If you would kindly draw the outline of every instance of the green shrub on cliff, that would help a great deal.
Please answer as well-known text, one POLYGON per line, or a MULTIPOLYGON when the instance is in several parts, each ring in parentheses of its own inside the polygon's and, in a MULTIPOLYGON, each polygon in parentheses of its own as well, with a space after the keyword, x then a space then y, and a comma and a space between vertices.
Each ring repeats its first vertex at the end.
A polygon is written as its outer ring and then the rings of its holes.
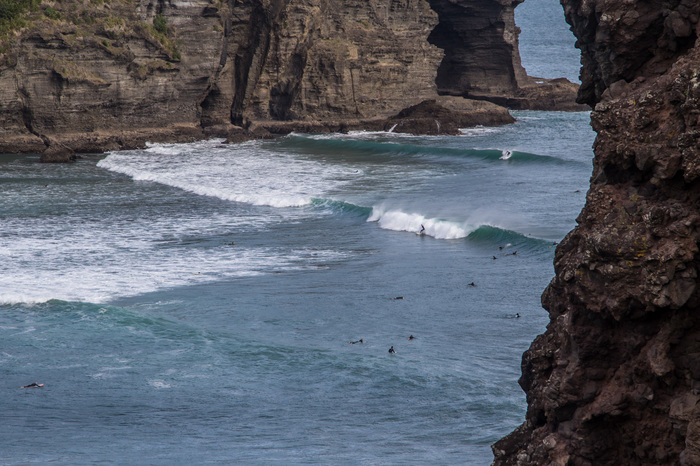
POLYGON ((144 25, 150 36, 159 42, 167 52, 171 59, 177 61, 181 61, 181 54, 178 49, 177 43, 169 37, 169 31, 167 25, 167 19, 161 14, 157 14, 153 20, 153 26, 145 24, 144 25))
POLYGON ((60 19, 61 17, 60 13, 54 8, 52 7, 47 7, 44 11, 44 15, 49 18, 56 20, 60 19))
POLYGON ((167 20, 163 15, 159 13, 154 17, 153 21, 153 25, 156 30, 160 33, 164 35, 167 35, 168 29, 167 24, 167 20))
POLYGON ((21 19, 21 15, 27 10, 36 8, 41 2, 41 0, 0 0, 0 34, 5 33, 17 27, 21 27, 25 24, 21 19))

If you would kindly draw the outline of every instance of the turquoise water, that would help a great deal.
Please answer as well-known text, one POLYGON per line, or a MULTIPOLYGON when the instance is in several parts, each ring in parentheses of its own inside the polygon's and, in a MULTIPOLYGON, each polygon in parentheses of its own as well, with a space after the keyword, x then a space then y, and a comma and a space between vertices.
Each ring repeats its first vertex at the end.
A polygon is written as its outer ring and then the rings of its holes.
POLYGON ((490 445, 524 420, 525 398, 518 385, 521 354, 548 321, 539 296, 553 275, 554 246, 572 227, 583 204, 591 170, 593 136, 586 113, 516 112, 517 124, 496 128, 474 128, 457 137, 416 137, 384 133, 353 133, 346 135, 292 135, 272 141, 227 145, 215 140, 183 145, 152 145, 144 150, 88 156, 72 165, 39 165, 37 156, 0 155, 0 412, 0 463, 135 464, 233 463, 238 464, 383 464, 431 462, 438 464, 490 464, 490 445), (46 384, 40 389, 18 388, 34 381, 46 384), (422 223, 427 235, 415 235, 422 223))
POLYGON ((0 156, 0 190, 3 200, 0 228, 0 361, 3 398, 0 461, 10 463, 55 461, 60 463, 131 462, 164 463, 194 461, 257 463, 434 462, 489 464, 490 444, 522 421, 526 401, 517 384, 521 354, 548 322, 538 297, 552 276, 553 245, 571 229, 584 199, 590 168, 591 134, 586 113, 519 112, 514 126, 468 130, 464 136, 423 138, 381 133, 320 136, 292 135, 278 140, 229 146, 213 141, 184 145, 154 145, 145 150, 86 157, 73 165, 43 165, 33 156, 0 156), (34 380, 46 385, 41 389, 18 389, 34 380), (428 235, 415 235, 423 223, 428 235))

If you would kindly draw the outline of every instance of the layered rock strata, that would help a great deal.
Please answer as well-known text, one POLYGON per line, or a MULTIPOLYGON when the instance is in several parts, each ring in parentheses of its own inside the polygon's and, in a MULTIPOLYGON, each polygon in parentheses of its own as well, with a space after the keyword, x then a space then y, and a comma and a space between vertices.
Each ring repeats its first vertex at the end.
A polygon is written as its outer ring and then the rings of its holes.
MULTIPOLYGON (((138 147, 147 140, 181 142, 215 135, 234 139, 302 128, 360 128, 382 126, 401 110, 437 98, 439 93, 467 96, 466 88, 480 92, 479 98, 510 96, 531 83, 520 65, 513 13, 514 3, 501 0, 440 1, 436 0, 266 0, 190 1, 120 0, 101 1, 67 0, 45 3, 25 16, 26 26, 0 39, 0 152, 48 152, 44 160, 70 159, 73 153, 138 147), (463 89, 451 88, 446 76, 454 76, 463 89), (458 47, 449 41, 453 38, 466 43, 458 47)), ((493 112, 482 123, 501 124, 512 120, 501 117, 503 110, 492 106, 493 112)), ((483 105, 474 116, 485 116, 483 105)), ((521 107, 534 104, 520 98, 521 107)), ((539 102, 556 102, 546 97, 539 102)))
POLYGON ((562 0, 567 18, 577 36, 583 64, 580 100, 593 106, 592 123, 596 133, 594 168, 586 204, 577 220, 578 225, 559 245, 554 259, 556 275, 541 298, 551 322, 523 356, 521 384, 527 395, 528 406, 525 423, 494 445, 495 464, 644 465, 700 465, 700 291, 698 281, 700 230, 700 43, 700 4, 693 0, 654 1, 562 0))

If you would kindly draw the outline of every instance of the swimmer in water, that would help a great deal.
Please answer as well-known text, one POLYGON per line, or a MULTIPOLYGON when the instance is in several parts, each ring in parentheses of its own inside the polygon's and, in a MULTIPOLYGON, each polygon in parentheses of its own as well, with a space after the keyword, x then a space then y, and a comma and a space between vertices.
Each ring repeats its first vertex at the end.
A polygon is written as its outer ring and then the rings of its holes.
POLYGON ((351 344, 364 343, 364 340, 361 338, 360 340, 354 341, 350 341, 349 343, 351 344))
POLYGON ((44 386, 44 384, 39 384, 38 382, 34 382, 25 386, 20 387, 24 389, 27 388, 39 388, 44 386))
POLYGON ((411 334, 408 338, 409 341, 415 339, 414 335, 411 334))
POLYGON ((515 318, 520 318, 520 314, 518 313, 516 313, 515 316, 515 318))
POLYGON ((468 286, 473 287, 475 287, 476 286, 474 282, 472 282, 468 284, 468 286))
POLYGON ((393 346, 391 346, 388 352, 391 354, 395 354, 396 353, 393 346))

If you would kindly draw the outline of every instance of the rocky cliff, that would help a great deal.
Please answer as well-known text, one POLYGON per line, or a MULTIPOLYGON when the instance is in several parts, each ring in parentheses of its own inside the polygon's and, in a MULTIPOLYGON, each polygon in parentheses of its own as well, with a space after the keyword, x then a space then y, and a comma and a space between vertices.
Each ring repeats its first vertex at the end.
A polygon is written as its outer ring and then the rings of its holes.
POLYGON ((514 9, 525 0, 429 0, 433 10, 438 13, 439 21, 427 39, 445 52, 437 72, 436 82, 439 94, 460 96, 472 99, 485 100, 514 109, 583 111, 588 109, 577 104, 572 97, 579 87, 565 79, 548 80, 534 79, 528 76, 521 64, 518 42, 520 30, 515 24, 514 9))
MULTIPOLYGON (((513 9, 517 2, 498 0, 441 1, 413 0, 169 0, 45 0, 36 8, 24 14, 21 24, 0 38, 0 152, 46 152, 45 160, 65 157, 66 153, 135 147, 146 141, 184 141, 212 135, 235 137, 292 129, 329 130, 376 125, 399 111, 443 94, 466 96, 473 93, 485 101, 508 96, 531 83, 520 65, 513 9)), ((505 109, 492 105, 486 113, 482 104, 479 111, 489 114, 488 124, 501 124, 513 121, 505 109)), ((474 105, 466 105, 467 114, 474 105)))
POLYGON ((550 325, 523 356, 521 384, 527 395, 528 408, 524 425, 494 445, 495 464, 646 465, 700 465, 700 325, 698 277, 700 229, 700 71, 700 4, 694 0, 627 1, 621 0, 562 0, 566 16, 577 37, 583 63, 580 100, 593 106, 592 123, 596 133, 594 168, 586 203, 575 228, 558 246, 555 258, 555 276, 541 300, 550 317, 550 325))

